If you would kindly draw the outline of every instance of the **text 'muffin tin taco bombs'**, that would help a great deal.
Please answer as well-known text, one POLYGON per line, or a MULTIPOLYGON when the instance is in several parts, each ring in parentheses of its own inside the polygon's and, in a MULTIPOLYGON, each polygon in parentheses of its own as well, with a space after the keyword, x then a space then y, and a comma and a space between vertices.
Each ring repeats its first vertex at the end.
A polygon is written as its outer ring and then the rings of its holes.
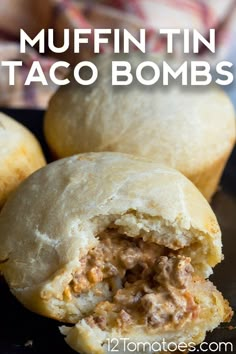
POLYGON ((232 311, 221 294, 207 278, 212 272, 212 268, 222 260, 221 234, 216 218, 208 203, 194 185, 177 171, 128 155, 117 153, 92 153, 78 155, 55 162, 33 174, 22 184, 6 203, 0 216, 0 268, 14 295, 28 308, 43 315, 62 321, 77 324, 73 327, 62 329, 68 344, 81 353, 107 353, 107 339, 127 337, 134 342, 161 341, 164 337, 167 343, 193 342, 197 344, 203 340, 207 331, 212 330, 222 322, 230 320, 232 311))

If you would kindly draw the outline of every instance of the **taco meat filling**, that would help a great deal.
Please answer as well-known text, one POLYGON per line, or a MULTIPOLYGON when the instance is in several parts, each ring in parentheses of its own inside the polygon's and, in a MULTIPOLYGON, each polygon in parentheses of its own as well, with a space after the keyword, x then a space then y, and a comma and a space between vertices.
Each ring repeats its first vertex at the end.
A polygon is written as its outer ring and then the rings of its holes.
POLYGON ((140 239, 120 235, 115 231, 109 229, 99 235, 100 243, 81 260, 80 272, 76 273, 70 285, 71 292, 76 296, 88 292, 96 283, 107 281, 113 294, 113 301, 105 301, 98 304, 95 309, 93 314, 85 319, 91 326, 97 325, 104 330, 111 327, 118 327, 124 329, 135 324, 146 325, 153 328, 183 325, 189 319, 193 319, 197 314, 198 306, 188 289, 192 278, 193 269, 191 265, 191 259, 183 256, 176 256, 166 247, 144 241, 140 239))

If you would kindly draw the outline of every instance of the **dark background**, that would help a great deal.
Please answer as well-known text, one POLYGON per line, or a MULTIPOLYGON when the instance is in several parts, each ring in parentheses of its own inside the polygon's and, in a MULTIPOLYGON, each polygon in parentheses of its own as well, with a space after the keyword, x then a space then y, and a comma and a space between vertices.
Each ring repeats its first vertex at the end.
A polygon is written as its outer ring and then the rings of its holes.
MULTIPOLYGON (((11 295, 3 279, 0 279, 0 353, 3 354, 69 354, 76 353, 67 346, 58 330, 59 323, 55 321, 41 317, 28 311, 11 295)), ((213 200, 212 206, 218 218, 223 234, 223 239, 225 260, 215 268, 214 275, 210 278, 218 288, 230 302, 231 306, 236 311, 236 246, 236 149, 235 149, 228 163, 222 179, 220 188, 213 200)), ((43 111, 29 110, 18 110, 0 109, 4 112, 15 118, 29 128, 38 138, 49 161, 51 160, 50 154, 44 139, 42 126, 43 118, 43 111)), ((236 354, 236 328, 230 329, 228 324, 224 324, 212 333, 208 334, 206 341, 211 342, 233 342, 234 350, 236 354)), ((234 316, 231 326, 236 326, 236 317, 234 316)), ((197 353, 210 353, 210 351, 206 352, 201 352, 198 348, 197 353)), ((222 348, 221 353, 226 351, 222 348)))

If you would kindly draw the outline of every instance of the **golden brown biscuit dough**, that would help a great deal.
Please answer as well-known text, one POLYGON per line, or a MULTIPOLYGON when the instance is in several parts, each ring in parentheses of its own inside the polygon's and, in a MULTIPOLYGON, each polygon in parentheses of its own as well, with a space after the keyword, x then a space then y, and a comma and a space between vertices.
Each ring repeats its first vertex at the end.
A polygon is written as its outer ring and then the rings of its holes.
POLYGON ((0 113, 0 208, 2 207, 11 192, 27 177, 36 170, 45 165, 45 159, 39 143, 30 131, 16 121, 2 113, 0 113))
MULTIPOLYGON (((128 153, 147 158, 167 165, 180 171, 192 181, 209 201, 216 190, 224 167, 235 142, 235 116, 233 107, 227 95, 221 90, 213 87, 201 88, 186 88, 174 83, 168 87, 141 87, 135 84, 131 87, 112 87, 111 78, 111 61, 120 59, 106 54, 96 58, 94 62, 98 68, 99 78, 94 85, 87 87, 81 86, 74 82, 69 85, 60 88, 52 98, 45 119, 45 134, 50 147, 56 157, 60 158, 79 153, 109 151, 128 153)), ((134 56, 122 58, 131 62, 133 68, 144 59, 134 56)), ((158 63, 161 58, 153 56, 144 58, 158 63)))

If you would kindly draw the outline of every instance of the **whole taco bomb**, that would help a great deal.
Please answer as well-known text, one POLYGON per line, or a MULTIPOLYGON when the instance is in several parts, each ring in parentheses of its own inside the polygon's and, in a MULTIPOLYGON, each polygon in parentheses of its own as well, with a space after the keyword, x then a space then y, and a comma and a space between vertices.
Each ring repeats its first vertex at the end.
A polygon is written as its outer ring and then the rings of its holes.
MULTIPOLYGON (((217 188, 224 167, 235 143, 235 115, 233 107, 227 95, 221 90, 213 87, 201 88, 187 88, 173 82, 169 87, 154 86, 149 87, 134 83, 130 86, 112 87, 112 60, 120 60, 119 58, 106 54, 97 57, 94 61, 99 73, 97 81, 92 85, 86 87, 80 85, 70 77, 71 81, 69 85, 60 88, 52 98, 45 119, 45 133, 49 146, 56 157, 60 158, 79 153, 109 151, 128 153, 147 158, 179 170, 193 182, 209 201, 217 188)), ((144 58, 134 55, 120 59, 127 60, 131 63, 133 76, 137 66, 144 58)), ((146 56, 145 60, 149 60, 160 64, 160 56, 146 56)), ((83 77, 91 75, 90 69, 84 69, 83 77)))
POLYGON ((193 184, 177 171, 128 155, 117 153, 93 153, 78 155, 55 162, 35 173, 23 183, 6 204, 0 216, 0 256, 1 270, 13 294, 28 308, 43 315, 71 323, 76 323, 76 327, 62 329, 68 343, 81 353, 106 353, 108 349, 106 339, 114 337, 128 337, 134 342, 142 340, 152 342, 165 338, 167 342, 193 342, 197 344, 204 339, 207 330, 212 330, 222 322, 231 319, 231 309, 221 294, 207 278, 215 265, 222 260, 221 233, 215 216, 207 202, 193 184))
POLYGON ((0 210, 11 193, 26 177, 27 177, 32 173, 46 164, 46 162, 41 148, 37 140, 29 130, 15 120, 0 112, 0 210))

